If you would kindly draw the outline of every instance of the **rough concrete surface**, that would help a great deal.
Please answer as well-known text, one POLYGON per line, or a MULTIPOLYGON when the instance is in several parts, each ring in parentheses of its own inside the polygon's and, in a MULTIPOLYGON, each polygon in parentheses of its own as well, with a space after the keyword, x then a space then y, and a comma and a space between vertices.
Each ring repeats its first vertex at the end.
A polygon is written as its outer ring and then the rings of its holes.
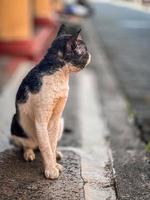
POLYGON ((0 199, 3 200, 38 200, 62 200, 66 199, 69 200, 80 200, 84 199, 83 182, 81 175, 80 157, 72 151, 64 151, 64 157, 60 163, 63 165, 64 169, 60 176, 57 180, 45 180, 42 170, 42 162, 40 154, 37 151, 36 160, 32 162, 25 162, 22 157, 21 153, 18 151, 12 150, 7 150, 4 152, 0 153, 0 199))

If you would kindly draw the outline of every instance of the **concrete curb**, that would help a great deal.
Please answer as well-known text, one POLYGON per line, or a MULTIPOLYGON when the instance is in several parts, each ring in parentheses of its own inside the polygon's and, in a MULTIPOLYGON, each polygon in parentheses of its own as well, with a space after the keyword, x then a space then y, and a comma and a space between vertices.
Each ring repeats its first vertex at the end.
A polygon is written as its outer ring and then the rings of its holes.
POLYGON ((80 157, 74 151, 70 150, 63 150, 64 157, 60 163, 63 165, 64 169, 60 176, 59 176, 58 180, 49 180, 45 179, 42 170, 43 169, 41 156, 37 151, 36 156, 36 160, 32 162, 25 162, 22 157, 22 155, 20 151, 11 150, 7 150, 0 154, 0 199, 7 200, 15 199, 30 200, 28 199, 36 200, 34 199, 43 200, 57 199, 60 200, 80 200, 84 199, 84 191, 83 187, 84 183, 81 174, 81 170, 80 157))

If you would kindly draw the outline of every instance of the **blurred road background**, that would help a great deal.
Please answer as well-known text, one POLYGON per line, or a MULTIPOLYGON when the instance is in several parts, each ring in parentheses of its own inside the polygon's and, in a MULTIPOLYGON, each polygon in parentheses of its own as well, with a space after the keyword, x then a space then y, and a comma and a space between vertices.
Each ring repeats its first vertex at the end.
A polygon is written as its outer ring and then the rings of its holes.
POLYGON ((76 199, 97 200, 150 200, 150 140, 150 83, 149 79, 150 75, 150 58, 149 54, 150 50, 150 10, 148 1, 120 1, 116 0, 108 1, 104 1, 96 0, 88 2, 84 0, 75 1, 71 0, 62 1, 46 0, 12 0, 11 2, 7 0, 1 0, 0 13, 1 22, 0 27, 0 112, 1 119, 0 129, 0 199, 54 199, 59 200, 63 199, 72 200, 76 199), (64 167, 64 170, 57 181, 45 180, 42 174, 42 167, 40 154, 37 151, 37 159, 32 163, 28 163, 24 162, 20 152, 13 147, 9 142, 10 132, 10 124, 14 109, 16 92, 20 82, 27 72, 37 63, 38 63, 53 40, 61 23, 65 23, 73 30, 80 27, 82 28, 82 35, 92 56, 92 60, 89 66, 82 72, 75 75, 71 75, 70 82, 70 93, 66 108, 64 113, 65 123, 64 135, 59 145, 64 153, 64 157, 61 162, 64 167))
POLYGON ((120 82, 120 85, 127 98, 131 107, 132 111, 135 116, 136 122, 142 128, 143 132, 142 139, 147 143, 149 139, 147 132, 150 131, 150 126, 149 122, 150 116, 150 98, 149 94, 150 84, 149 86, 150 69, 149 65, 150 61, 149 53, 150 49, 149 41, 150 19, 150 15, 145 12, 141 12, 138 10, 128 8, 121 5, 115 6, 113 4, 105 3, 100 4, 102 5, 95 4, 96 15, 95 17, 94 24, 103 48, 108 58, 111 62, 111 66, 116 74, 117 78, 120 82))

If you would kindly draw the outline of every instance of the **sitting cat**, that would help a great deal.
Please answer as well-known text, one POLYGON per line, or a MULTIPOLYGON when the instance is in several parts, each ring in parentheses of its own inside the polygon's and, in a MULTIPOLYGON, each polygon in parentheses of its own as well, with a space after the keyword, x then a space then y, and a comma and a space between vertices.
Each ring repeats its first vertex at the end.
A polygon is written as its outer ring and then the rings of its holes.
POLYGON ((62 24, 56 38, 53 42, 51 46, 48 50, 45 56, 26 76, 23 80, 18 90, 16 97, 16 112, 13 117, 11 126, 11 130, 12 138, 16 145, 24 149, 24 160, 31 161, 35 159, 34 149, 39 148, 43 159, 44 165, 44 169, 45 177, 52 179, 58 178, 59 172, 62 168, 56 161, 56 156, 61 156, 61 152, 57 152, 57 142, 61 137, 63 130, 63 121, 61 117, 68 97, 69 85, 68 87, 69 75, 72 72, 77 72, 84 68, 90 61, 90 57, 91 57, 83 40, 81 39, 80 32, 73 34, 66 34, 66 27, 62 24))

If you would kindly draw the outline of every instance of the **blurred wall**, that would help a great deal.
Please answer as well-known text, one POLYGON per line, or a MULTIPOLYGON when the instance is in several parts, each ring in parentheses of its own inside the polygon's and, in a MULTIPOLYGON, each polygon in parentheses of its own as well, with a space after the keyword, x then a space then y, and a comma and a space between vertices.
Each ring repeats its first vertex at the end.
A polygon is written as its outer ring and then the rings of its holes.
POLYGON ((54 12, 58 11, 63 8, 63 1, 61 0, 0 0, 0 17, 1 21, 0 26, 0 41, 13 41, 30 39, 33 35, 34 29, 34 18, 49 18, 54 12))

